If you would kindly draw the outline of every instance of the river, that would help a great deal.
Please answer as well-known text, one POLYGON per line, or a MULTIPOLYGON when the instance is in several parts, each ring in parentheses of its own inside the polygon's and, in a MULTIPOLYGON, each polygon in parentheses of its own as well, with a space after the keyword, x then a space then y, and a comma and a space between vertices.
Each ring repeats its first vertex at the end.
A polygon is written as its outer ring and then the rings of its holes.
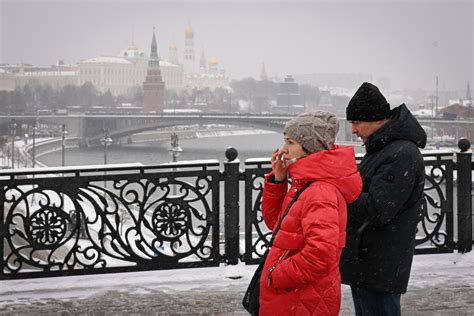
MULTIPOLYGON (((225 161, 225 151, 228 146, 232 146, 238 150, 238 157, 242 162, 248 158, 253 158, 270 157, 273 150, 282 146, 283 142, 283 135, 278 133, 268 132, 262 132, 261 134, 243 135, 235 135, 206 137, 187 139, 179 139, 179 145, 183 150, 177 160, 189 160, 216 159, 220 161, 225 161)), ((139 162, 146 165, 166 163, 172 160, 168 149, 170 146, 170 141, 152 141, 150 142, 140 142, 129 144, 124 143, 120 145, 114 144, 107 148, 107 164, 139 162)), ((104 147, 90 147, 88 148, 67 148, 65 152, 65 165, 70 166, 79 165, 104 164, 104 147)), ((54 151, 37 157, 39 161, 49 166, 60 166, 62 162, 62 151, 54 151)), ((362 149, 356 145, 356 149, 359 153, 362 149)))

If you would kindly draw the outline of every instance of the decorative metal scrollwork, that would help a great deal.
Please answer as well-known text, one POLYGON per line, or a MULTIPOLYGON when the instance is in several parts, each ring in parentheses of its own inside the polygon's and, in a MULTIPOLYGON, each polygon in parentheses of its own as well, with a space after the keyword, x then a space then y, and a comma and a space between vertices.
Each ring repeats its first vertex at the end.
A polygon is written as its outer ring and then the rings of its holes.
POLYGON ((61 209, 52 207, 53 208, 44 208, 37 211, 32 214, 29 219, 29 224, 27 227, 27 233, 33 245, 37 248, 46 248, 53 247, 59 243, 64 238, 68 224, 70 220, 67 215, 61 209))
POLYGON ((179 203, 179 201, 173 203, 167 200, 154 211, 153 216, 153 227, 155 231, 159 232, 161 236, 165 239, 172 238, 178 238, 182 235, 186 233, 188 225, 189 212, 187 203, 179 203))
POLYGON ((209 202, 214 200, 213 196, 219 196, 218 170, 212 171, 199 171, 185 179, 177 179, 177 171, 172 177, 152 175, 141 177, 122 175, 120 179, 109 181, 107 186, 102 180, 71 179, 66 183, 61 179, 42 179, 40 183, 32 178, 33 184, 8 186, 3 185, 5 214, 4 225, 7 229, 3 239, 5 243, 3 274, 18 273, 25 270, 38 271, 71 270, 135 265, 147 262, 174 262, 177 268, 180 262, 205 262, 218 258, 219 245, 218 234, 210 234, 218 229, 218 209, 214 210, 209 202))
POLYGON ((421 207, 421 214, 418 226, 418 231, 416 239, 416 245, 423 247, 430 247, 434 246, 438 248, 442 247, 446 247, 449 240, 446 228, 449 223, 447 223, 447 198, 441 186, 446 186, 446 166, 435 166, 431 166, 429 172, 425 178, 424 198, 421 207))
POLYGON ((264 253, 267 248, 271 233, 266 227, 264 223, 261 206, 261 202, 263 193, 263 186, 264 176, 260 173, 256 174, 252 174, 250 179, 250 183, 247 183, 250 187, 253 192, 256 192, 255 198, 252 198, 252 207, 250 212, 245 215, 251 217, 252 225, 252 231, 248 233, 248 237, 252 236, 251 240, 252 240, 251 256, 255 255, 260 258, 264 253), (253 229, 255 229, 255 234, 253 234, 253 229))

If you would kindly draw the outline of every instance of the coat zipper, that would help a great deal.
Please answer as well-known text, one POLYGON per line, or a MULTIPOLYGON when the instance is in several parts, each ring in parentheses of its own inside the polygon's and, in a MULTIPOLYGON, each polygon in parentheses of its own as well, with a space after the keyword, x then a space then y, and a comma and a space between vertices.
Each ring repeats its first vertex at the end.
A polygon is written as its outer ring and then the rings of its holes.
POLYGON ((284 250, 284 251, 275 264, 270 268, 268 276, 267 284, 269 287, 271 283, 272 273, 276 268, 278 265, 283 259, 288 252, 288 250, 284 250))

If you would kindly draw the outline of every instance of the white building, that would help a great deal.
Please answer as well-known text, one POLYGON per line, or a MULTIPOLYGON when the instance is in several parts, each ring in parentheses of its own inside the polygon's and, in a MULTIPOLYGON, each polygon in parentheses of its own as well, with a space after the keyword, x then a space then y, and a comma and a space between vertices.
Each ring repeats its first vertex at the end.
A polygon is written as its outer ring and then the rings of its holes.
POLYGON ((28 64, 4 64, 0 65, 0 90, 6 90, 11 91, 18 87, 22 87, 28 84, 37 84, 48 85, 54 88, 58 88, 67 85, 77 85, 78 82, 77 67, 66 65, 60 60, 57 64, 50 67, 39 67, 28 64))
POLYGON ((15 88, 15 75, 5 70, 0 68, 0 90, 13 91, 15 88))
MULTIPOLYGON (((113 95, 128 94, 130 88, 141 86, 145 80, 148 64, 148 58, 143 51, 139 50, 136 46, 133 45, 126 50, 122 51, 118 57, 100 57, 88 59, 83 61, 78 64, 79 72, 79 84, 81 85, 86 82, 90 82, 99 90, 103 92, 110 90, 113 95)), ((177 90, 183 88, 183 70, 181 66, 160 60, 160 65, 162 77, 165 83, 166 89, 173 89, 177 90)))

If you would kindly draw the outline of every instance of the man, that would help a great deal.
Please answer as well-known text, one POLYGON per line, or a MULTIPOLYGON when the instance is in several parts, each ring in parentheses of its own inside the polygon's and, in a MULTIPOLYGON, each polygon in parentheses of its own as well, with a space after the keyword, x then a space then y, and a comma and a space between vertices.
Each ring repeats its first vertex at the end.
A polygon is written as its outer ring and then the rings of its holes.
POLYGON ((366 154, 358 167, 363 181, 363 188, 360 196, 348 209, 347 242, 341 258, 340 266, 343 283, 351 286, 356 315, 401 315, 400 295, 406 293, 413 257, 417 224, 419 220, 424 186, 424 161, 419 149, 426 146, 426 133, 404 104, 390 110, 390 105, 375 85, 365 82, 360 87, 350 101, 346 110, 346 119, 352 123, 352 133, 361 138, 365 146, 366 154))

